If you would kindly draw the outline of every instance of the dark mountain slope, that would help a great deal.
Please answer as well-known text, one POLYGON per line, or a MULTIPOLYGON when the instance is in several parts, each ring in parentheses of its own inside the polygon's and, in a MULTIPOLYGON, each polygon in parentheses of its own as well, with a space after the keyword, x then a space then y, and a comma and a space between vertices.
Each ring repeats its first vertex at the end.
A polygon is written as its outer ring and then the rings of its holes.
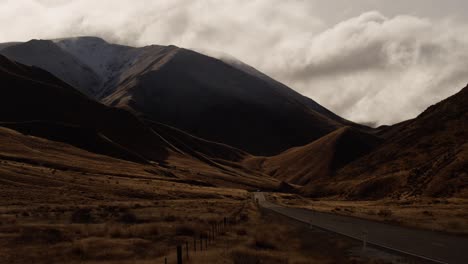
POLYGON ((209 141, 196 137, 176 128, 171 127, 167 125, 146 120, 148 125, 149 124, 154 131, 170 142, 175 147, 185 153, 195 156, 200 154, 210 158, 210 159, 232 161, 237 162, 242 160, 251 155, 243 151, 224 144, 209 141))
POLYGON ((211 141, 220 142, 257 154, 271 155, 293 146, 302 145, 320 137, 342 126, 342 124, 327 117, 323 114, 317 112, 293 96, 285 94, 283 90, 279 90, 266 81, 239 70, 221 61, 187 50, 174 47, 154 47, 160 51, 152 58, 146 56, 147 60, 129 69, 128 76, 116 91, 103 100, 106 104, 129 109, 149 119, 170 125, 211 141))
POLYGON ((137 48, 112 44, 95 37, 77 37, 44 41, 32 41, 22 44, 10 45, 1 52, 30 65, 37 65, 54 74, 90 96, 107 104, 129 110, 151 121, 162 123, 180 129, 198 137, 232 146, 259 155, 273 155, 292 147, 306 144, 344 126, 350 126, 365 130, 366 128, 343 119, 317 103, 254 69, 236 60, 224 61, 173 46, 159 46, 155 45, 137 48))
POLYGON ((362 130, 372 130, 368 127, 354 123, 341 117, 309 98, 301 95, 292 89, 261 72, 253 67, 233 58, 228 59, 221 59, 225 62, 231 65, 236 68, 256 77, 260 78, 266 82, 280 93, 285 96, 294 98, 304 105, 323 115, 331 119, 340 123, 354 127, 358 127, 362 130))
POLYGON ((82 148, 108 155, 115 156, 119 158, 142 159, 157 161, 162 161, 166 159, 169 153, 170 146, 158 135, 131 114, 123 110, 107 107, 88 98, 44 70, 34 67, 29 67, 12 61, 0 55, 0 84, 2 96, 0 98, 0 122, 4 125, 21 131, 55 140, 62 140, 82 148))
POLYGON ((49 40, 32 40, 27 42, 9 46, 1 50, 0 53, 1 54, 11 59, 27 65, 36 66, 46 70, 52 73, 59 78, 80 91, 90 96, 94 94, 96 89, 99 88, 101 80, 99 76, 89 67, 80 61, 80 59, 75 57, 62 49, 53 42, 49 40))

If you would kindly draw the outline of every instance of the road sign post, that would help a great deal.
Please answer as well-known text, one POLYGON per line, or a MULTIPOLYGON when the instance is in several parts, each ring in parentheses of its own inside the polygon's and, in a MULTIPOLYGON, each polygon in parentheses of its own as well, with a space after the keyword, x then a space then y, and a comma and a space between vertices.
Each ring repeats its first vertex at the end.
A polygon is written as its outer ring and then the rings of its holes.
POLYGON ((363 230, 362 234, 363 238, 363 246, 362 250, 365 251, 366 251, 367 247, 367 244, 368 234, 367 230, 363 230))

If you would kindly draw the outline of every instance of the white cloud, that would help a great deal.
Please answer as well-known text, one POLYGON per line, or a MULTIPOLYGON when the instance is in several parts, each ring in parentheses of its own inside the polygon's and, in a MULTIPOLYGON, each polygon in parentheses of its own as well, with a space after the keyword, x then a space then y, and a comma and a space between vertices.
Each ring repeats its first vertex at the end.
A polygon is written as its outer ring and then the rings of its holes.
MULTIPOLYGON (((421 18, 415 15, 385 17, 379 12, 367 12, 333 26, 327 24, 327 18, 320 15, 321 10, 329 10, 337 3, 353 15, 359 11, 359 2, 365 9, 380 2, 389 9, 388 1, 376 0, 355 0, 352 5, 347 1, 330 0, 328 5, 321 1, 244 0, 234 1, 199 0, 140 0, 136 1, 116 0, 0 0, 0 42, 36 38, 55 38, 82 35, 96 35, 118 43, 134 45, 171 44, 203 50, 216 50, 230 54, 285 83, 345 117, 358 122, 392 123, 413 117, 430 105, 454 93, 468 81, 468 27, 465 22, 445 20, 438 18, 421 18)), ((392 14, 402 9, 403 3, 391 7, 392 14)), ((431 8, 429 3, 420 9, 431 8)))
POLYGON ((410 16, 398 16, 390 19, 377 12, 367 12, 358 17, 342 22, 311 39, 299 52, 303 57, 298 54, 293 57, 288 71, 274 70, 283 80, 299 89, 307 95, 314 97, 347 118, 360 122, 393 123, 414 117, 430 105, 455 93, 468 82, 468 27, 454 24, 447 20, 436 23, 429 20, 410 16))

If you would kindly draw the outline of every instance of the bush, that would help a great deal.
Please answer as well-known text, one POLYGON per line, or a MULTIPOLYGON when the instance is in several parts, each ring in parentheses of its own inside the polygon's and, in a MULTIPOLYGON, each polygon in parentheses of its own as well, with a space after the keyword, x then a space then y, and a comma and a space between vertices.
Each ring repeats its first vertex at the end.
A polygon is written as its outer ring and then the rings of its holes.
POLYGON ((389 217, 393 215, 391 214, 393 214, 391 210, 387 209, 381 209, 380 211, 379 209, 378 215, 384 217, 389 217))
POLYGON ((255 234, 253 246, 257 249, 264 250, 273 250, 277 249, 275 238, 271 237, 269 234, 265 233, 255 234))
POLYGON ((433 216, 435 215, 431 212, 426 210, 422 212, 423 215, 428 216, 433 216))
POLYGON ((69 240, 62 232, 62 231, 57 229, 51 228, 43 228, 27 227, 22 229, 20 234, 18 240, 23 243, 39 243, 54 244, 65 241, 69 240))
POLYGON ((139 222, 138 218, 137 217, 134 213, 130 212, 125 212, 119 217, 118 221, 122 223, 129 224, 135 224, 139 222))
POLYGON ((194 227, 193 226, 185 225, 179 225, 176 229, 176 235, 183 236, 191 236, 195 235, 196 232, 194 227))
POLYGON ((94 218, 92 215, 91 209, 81 208, 74 211, 71 216, 71 222, 74 223, 83 223, 85 224, 94 222, 94 218))
POLYGON ((172 215, 167 215, 163 217, 163 220, 166 222, 175 222, 177 219, 177 217, 172 215))
POLYGON ((238 229, 236 232, 237 235, 240 236, 246 236, 247 234, 247 233, 246 229, 242 228, 243 229, 238 229))

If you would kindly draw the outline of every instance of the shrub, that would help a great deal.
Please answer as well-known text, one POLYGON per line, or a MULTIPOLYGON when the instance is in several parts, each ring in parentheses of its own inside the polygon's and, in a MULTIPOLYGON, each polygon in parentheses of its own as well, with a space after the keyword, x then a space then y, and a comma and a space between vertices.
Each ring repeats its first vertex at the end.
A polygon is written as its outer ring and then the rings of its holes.
POLYGON ((81 208, 79 208, 72 213, 71 218, 71 222, 74 223, 93 223, 94 221, 94 219, 92 215, 91 209, 81 208))
POLYGON ((239 220, 242 222, 246 222, 250 219, 249 218, 248 214, 244 213, 241 213, 239 217, 239 220))
POLYGON ((22 229, 20 234, 18 240, 23 243, 40 243, 55 244, 64 241, 70 240, 63 234, 61 230, 56 229, 52 228, 41 228, 31 227, 27 227, 22 229))
POLYGON ((369 215, 376 215, 376 212, 374 210, 370 209, 367 211, 368 216, 369 215))
POLYGON ((393 213, 392 212, 390 209, 382 209, 378 211, 378 215, 384 217, 388 217, 392 216, 393 213))
POLYGON ((273 250, 277 249, 275 238, 272 237, 266 233, 257 233, 254 238, 253 245, 256 248, 262 250, 273 250))
POLYGON ((166 222, 175 222, 177 219, 177 217, 173 215, 167 215, 163 217, 163 220, 166 222))
POLYGON ((138 218, 137 217, 134 213, 130 212, 125 212, 119 217, 118 221, 122 223, 129 224, 135 224, 139 222, 138 218))
POLYGON ((426 210, 422 212, 423 215, 427 216, 431 216, 435 215, 431 212, 426 210))
POLYGON ((176 229, 176 235, 183 236, 193 236, 196 232, 195 228, 193 226, 187 225, 179 225, 176 229))
POLYGON ((236 232, 237 235, 240 236, 246 236, 247 234, 247 233, 246 229, 242 228, 243 229, 238 229, 236 232))

